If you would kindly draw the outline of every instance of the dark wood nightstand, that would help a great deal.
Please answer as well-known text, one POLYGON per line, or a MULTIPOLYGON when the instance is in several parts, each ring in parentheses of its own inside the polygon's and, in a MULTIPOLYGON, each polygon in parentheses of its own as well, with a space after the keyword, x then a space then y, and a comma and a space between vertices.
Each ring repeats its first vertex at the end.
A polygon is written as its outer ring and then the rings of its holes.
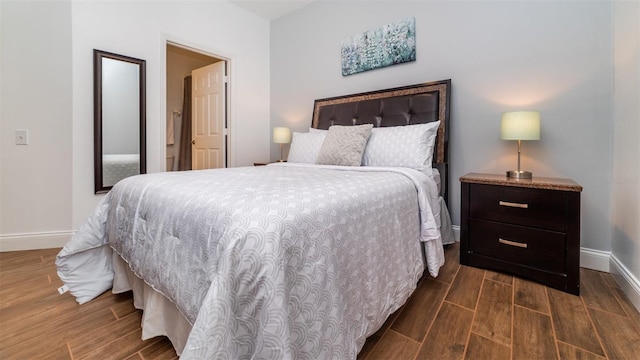
POLYGON ((580 232, 580 195, 583 187, 569 179, 547 178, 536 178, 525 180, 510 179, 503 175, 497 175, 470 173, 460 178, 461 186, 461 217, 460 260, 461 264, 503 271, 531 279, 552 287, 579 296, 580 232))

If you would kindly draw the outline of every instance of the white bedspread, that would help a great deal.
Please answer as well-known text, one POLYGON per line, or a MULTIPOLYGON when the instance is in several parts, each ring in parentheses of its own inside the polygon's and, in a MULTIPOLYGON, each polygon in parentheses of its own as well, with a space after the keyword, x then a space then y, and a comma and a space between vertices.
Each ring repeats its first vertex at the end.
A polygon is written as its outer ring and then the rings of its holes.
POLYGON ((429 272, 435 277, 444 260, 438 222, 432 211, 439 211, 437 187, 425 174, 410 169, 361 167, 299 166, 281 164, 275 166, 165 173, 130 177, 119 182, 103 200, 94 214, 58 255, 58 274, 81 303, 107 289, 87 289, 100 280, 98 288, 108 286, 109 258, 107 243, 127 262, 134 273, 173 302, 193 327, 182 355, 185 359, 243 358, 280 359, 284 358, 307 359, 333 358, 355 359, 367 336, 379 328, 388 316, 408 299, 424 269, 420 240, 424 241, 429 272))

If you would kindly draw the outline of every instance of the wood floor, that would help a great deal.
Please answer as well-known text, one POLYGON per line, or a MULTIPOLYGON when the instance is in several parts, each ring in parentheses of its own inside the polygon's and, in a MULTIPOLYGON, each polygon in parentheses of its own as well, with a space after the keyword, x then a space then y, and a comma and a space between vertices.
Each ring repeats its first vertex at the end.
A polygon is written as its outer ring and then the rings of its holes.
MULTIPOLYGON (((359 360, 398 359, 640 359, 640 316, 608 274, 585 269, 581 271, 581 297, 570 295, 544 286, 507 275, 459 265, 457 245, 446 248, 447 261, 437 279, 423 278, 411 299, 387 321, 378 332, 370 337, 359 355, 359 360)), ((68 293, 59 296, 56 290, 61 284, 55 272, 54 258, 59 249, 31 251, 0 253, 0 359, 173 359, 178 358, 169 341, 164 336, 142 341, 140 325, 141 312, 133 307, 131 294, 115 295, 108 292, 80 307, 68 293)))

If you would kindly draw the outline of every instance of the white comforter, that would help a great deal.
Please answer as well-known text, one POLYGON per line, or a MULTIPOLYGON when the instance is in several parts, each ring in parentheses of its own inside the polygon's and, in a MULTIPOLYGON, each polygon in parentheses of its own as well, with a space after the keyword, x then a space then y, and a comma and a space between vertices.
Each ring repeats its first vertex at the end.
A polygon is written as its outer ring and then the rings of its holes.
POLYGON ((435 277, 444 260, 438 222, 432 211, 439 211, 437 187, 427 175, 411 169, 359 167, 300 166, 283 165, 155 174, 130 177, 118 183, 99 205, 94 214, 58 255, 58 274, 81 304, 110 287, 108 245, 128 263, 134 273, 173 302, 193 327, 182 355, 185 359, 242 358, 279 359, 284 358, 307 359, 333 358, 355 359, 367 336, 379 328, 388 316, 408 299, 424 269, 421 247, 424 241, 429 272, 435 277))

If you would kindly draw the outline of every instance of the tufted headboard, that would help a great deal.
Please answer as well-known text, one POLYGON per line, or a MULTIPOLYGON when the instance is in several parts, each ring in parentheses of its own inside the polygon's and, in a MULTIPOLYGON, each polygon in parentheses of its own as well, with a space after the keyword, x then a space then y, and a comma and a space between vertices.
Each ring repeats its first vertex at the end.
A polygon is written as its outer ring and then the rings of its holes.
POLYGON ((433 158, 433 164, 441 173, 445 200, 448 200, 448 151, 450 115, 450 97, 451 79, 400 87, 315 100, 312 121, 312 128, 327 129, 333 125, 351 125, 372 124, 376 127, 400 126, 432 122, 440 120, 433 158))

